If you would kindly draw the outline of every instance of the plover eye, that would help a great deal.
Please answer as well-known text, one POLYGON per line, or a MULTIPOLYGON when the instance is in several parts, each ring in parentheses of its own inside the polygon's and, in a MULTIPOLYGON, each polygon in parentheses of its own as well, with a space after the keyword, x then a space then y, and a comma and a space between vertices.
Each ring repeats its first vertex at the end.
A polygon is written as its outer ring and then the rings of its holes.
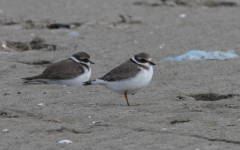
POLYGON ((140 59, 141 62, 148 62, 144 59, 140 59))
POLYGON ((86 58, 82 60, 85 62, 89 62, 90 61, 86 58))

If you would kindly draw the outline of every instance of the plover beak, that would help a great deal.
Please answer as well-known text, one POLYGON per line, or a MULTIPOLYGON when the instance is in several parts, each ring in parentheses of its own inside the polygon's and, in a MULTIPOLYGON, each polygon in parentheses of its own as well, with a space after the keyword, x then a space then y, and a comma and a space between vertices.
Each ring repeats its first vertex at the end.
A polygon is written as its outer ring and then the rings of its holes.
POLYGON ((95 64, 95 63, 89 60, 89 61, 91 64, 95 64))
POLYGON ((148 62, 152 65, 156 65, 156 64, 150 61, 148 62))

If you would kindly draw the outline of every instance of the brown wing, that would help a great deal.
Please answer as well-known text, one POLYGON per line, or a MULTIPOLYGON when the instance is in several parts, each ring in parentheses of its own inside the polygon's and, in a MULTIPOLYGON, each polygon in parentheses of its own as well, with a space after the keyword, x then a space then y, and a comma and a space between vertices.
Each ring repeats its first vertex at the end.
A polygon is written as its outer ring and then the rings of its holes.
POLYGON ((27 80, 38 79, 48 79, 52 80, 67 79, 72 79, 76 77, 77 76, 81 75, 84 71, 82 64, 77 63, 69 59, 67 59, 53 64, 43 71, 43 73, 37 76, 25 78, 23 78, 27 80))
POLYGON ((105 81, 118 81, 133 77, 139 72, 140 72, 140 69, 136 63, 134 63, 130 60, 127 61, 119 66, 115 68, 108 73, 99 79, 101 79, 105 81))

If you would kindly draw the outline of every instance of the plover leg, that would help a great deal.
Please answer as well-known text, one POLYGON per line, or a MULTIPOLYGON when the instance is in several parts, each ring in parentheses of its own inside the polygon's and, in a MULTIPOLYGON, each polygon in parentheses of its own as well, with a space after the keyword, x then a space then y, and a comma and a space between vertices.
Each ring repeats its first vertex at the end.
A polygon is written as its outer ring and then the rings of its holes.
POLYGON ((125 98, 127 102, 128 106, 130 106, 129 102, 128 101, 127 94, 127 90, 124 94, 125 96, 125 98))

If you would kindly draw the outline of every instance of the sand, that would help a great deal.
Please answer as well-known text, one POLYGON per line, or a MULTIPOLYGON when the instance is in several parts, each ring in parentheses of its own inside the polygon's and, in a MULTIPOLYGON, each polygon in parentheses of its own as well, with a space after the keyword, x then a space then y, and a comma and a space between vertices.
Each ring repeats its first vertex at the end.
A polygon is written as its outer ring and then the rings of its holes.
MULTIPOLYGON (((145 5, 134 5, 135 0, 97 0, 93 1, 85 0, 70 0, 66 1, 52 0, 0 0, 0 7, 0 38, 1 42, 6 41, 26 42, 31 41, 34 36, 38 36, 46 40, 46 43, 57 45, 56 50, 47 49, 20 51, 0 49, 0 66, 0 150, 25 150, 36 149, 53 150, 67 149, 71 150, 84 149, 128 149, 195 150, 208 150, 239 149, 240 143, 240 102, 239 78, 240 58, 225 60, 208 60, 179 62, 160 61, 167 57, 174 57, 185 53, 190 50, 219 51, 235 50, 236 54, 240 55, 239 7, 174 6, 170 5, 155 6, 145 5), (68 87, 60 85, 53 85, 37 84, 23 85, 21 78, 40 74, 49 64, 36 64, 43 61, 53 63, 67 58, 78 51, 84 51, 88 53, 96 64, 91 66, 92 70, 92 79, 99 78, 116 66, 140 52, 149 52, 155 65, 152 81, 148 86, 134 95, 129 95, 129 102, 134 105, 139 104, 139 106, 127 106, 124 96, 114 93, 99 85, 89 86, 68 87), (45 28, 34 27, 30 30, 22 27, 28 19, 44 26, 44 22, 68 23, 75 22, 82 23, 80 27, 68 29, 60 29, 52 30, 45 28), (58 142, 65 139, 72 140, 72 144, 59 144, 58 142), (76 36, 67 35, 73 30, 80 34, 76 36), (12 23, 14 25, 6 25, 3 21, 12 23), (121 18, 120 14, 126 16, 121 18)), ((148 5, 154 2, 148 1, 148 5)))

